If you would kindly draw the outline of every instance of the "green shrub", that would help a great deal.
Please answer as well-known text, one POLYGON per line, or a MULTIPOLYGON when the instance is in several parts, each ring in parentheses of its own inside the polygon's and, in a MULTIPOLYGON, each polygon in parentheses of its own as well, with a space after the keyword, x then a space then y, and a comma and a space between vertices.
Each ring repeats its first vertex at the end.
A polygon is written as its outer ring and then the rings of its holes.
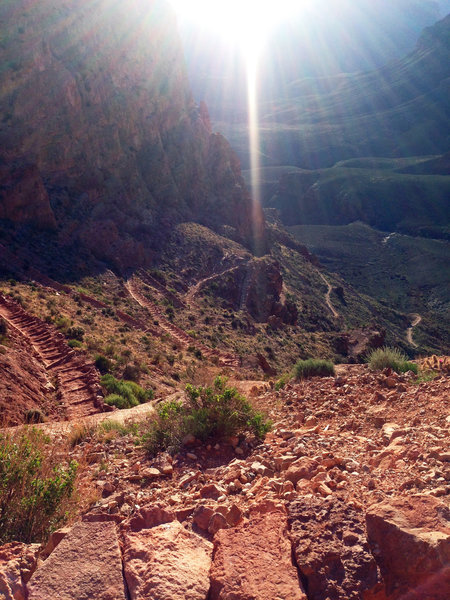
POLYGON ((236 435, 248 431, 261 438, 271 429, 271 423, 265 419, 262 413, 255 411, 251 404, 233 388, 226 387, 227 378, 217 377, 212 387, 197 387, 190 384, 186 385, 187 400, 185 404, 172 400, 161 404, 157 410, 157 416, 150 421, 148 430, 144 437, 144 442, 147 448, 151 453, 171 447, 175 449, 180 446, 182 439, 190 433, 200 440, 214 439, 236 435))
POLYGON ((137 435, 139 426, 135 422, 123 424, 114 420, 109 419, 100 423, 97 429, 97 432, 100 436, 112 433, 116 433, 121 436, 125 436, 130 434, 137 435))
POLYGON ((112 368, 113 365, 111 361, 106 357, 102 355, 97 355, 95 359, 95 365, 99 372, 103 375, 110 372, 112 368))
POLYGON ((81 327, 76 326, 72 326, 67 330, 66 335, 69 339, 73 339, 82 342, 84 338, 85 332, 85 330, 81 327))
POLYGON ((276 381, 274 387, 275 391, 278 391, 284 388, 287 383, 288 383, 290 378, 290 374, 286 373, 285 373, 276 381))
POLYGON ((369 368, 376 371, 381 371, 386 368, 390 368, 397 373, 404 373, 408 371, 413 371, 416 375, 418 372, 418 367, 415 363, 408 362, 408 357, 400 350, 396 348, 384 347, 372 351, 368 358, 369 368))
POLYGON ((119 409, 128 409, 138 405, 139 403, 136 399, 131 397, 129 398, 116 394, 109 394, 104 400, 107 405, 116 407, 119 409))
POLYGON ((125 368, 123 372, 123 378, 126 380, 137 382, 139 381, 141 370, 139 366, 140 365, 128 364, 125 368))
POLYGON ((81 348, 83 345, 81 341, 74 339, 72 339, 68 341, 68 344, 70 348, 81 348))
POLYGON ((298 360, 294 367, 294 375, 297 380, 300 380, 318 376, 323 377, 332 376, 336 373, 332 362, 328 360, 318 359, 308 359, 306 360, 298 360))
POLYGON ((121 409, 130 408, 146 402, 152 399, 154 394, 152 389, 146 390, 133 381, 127 381, 119 380, 110 374, 105 374, 101 379, 101 384, 107 390, 108 396, 104 399, 107 404, 116 406, 121 409))
POLYGON ((59 527, 66 517, 67 502, 73 493, 78 464, 73 460, 65 464, 60 463, 48 452, 51 447, 50 440, 35 428, 20 433, 0 435, 0 545, 10 541, 22 541, 27 543, 44 540, 51 531, 59 527))
POLYGON ((55 326, 64 333, 67 333, 71 325, 71 323, 70 319, 64 316, 59 316, 55 321, 55 326))

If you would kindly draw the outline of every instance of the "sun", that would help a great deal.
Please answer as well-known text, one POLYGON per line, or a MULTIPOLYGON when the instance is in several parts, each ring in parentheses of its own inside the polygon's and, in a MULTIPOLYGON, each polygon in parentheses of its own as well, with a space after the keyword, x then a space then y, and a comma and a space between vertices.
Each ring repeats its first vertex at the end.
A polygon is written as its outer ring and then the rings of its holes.
POLYGON ((230 43, 230 45, 238 46, 247 61, 254 59, 264 44, 271 29, 278 23, 298 11, 300 6, 305 5, 305 0, 170 0, 176 11, 182 19, 190 22, 219 36, 230 43))

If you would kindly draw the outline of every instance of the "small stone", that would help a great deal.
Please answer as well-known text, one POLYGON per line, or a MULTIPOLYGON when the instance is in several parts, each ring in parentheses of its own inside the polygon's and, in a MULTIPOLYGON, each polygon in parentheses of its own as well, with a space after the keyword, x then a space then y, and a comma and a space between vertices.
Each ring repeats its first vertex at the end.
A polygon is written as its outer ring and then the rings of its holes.
POLYGON ((209 523, 215 511, 210 507, 201 505, 195 509, 193 516, 193 522, 201 529, 207 531, 209 523))
POLYGON ((387 387, 391 389, 395 388, 397 386, 397 382, 395 378, 391 376, 390 376, 386 378, 385 382, 387 387))
POLYGON ((103 484, 103 488, 102 491, 104 496, 108 495, 114 492, 116 488, 115 487, 110 481, 108 481, 103 484))
POLYGON ((186 455, 187 457, 188 458, 192 460, 198 460, 198 458, 196 454, 188 452, 186 455))
POLYGON ((218 486, 215 484, 208 484, 203 487, 200 491, 200 496, 203 498, 215 499, 216 500, 221 496, 223 495, 223 489, 218 486))
POLYGON ((217 512, 212 517, 209 523, 208 528, 208 532, 214 536, 218 531, 222 529, 226 529, 229 527, 228 523, 226 519, 222 514, 217 512))
POLYGON ((153 468, 147 468, 143 470, 142 469, 141 474, 142 478, 151 479, 156 479, 160 477, 161 475, 161 471, 160 473, 159 469, 153 468))
POLYGON ((179 482, 180 487, 187 487, 192 481, 196 479, 200 476, 200 472, 196 471, 198 472, 192 472, 184 476, 179 482))
POLYGON ((358 535, 353 532, 349 531, 343 533, 343 541, 346 546, 354 546, 359 540, 359 539, 358 535))
POLYGON ((235 448, 235 453, 240 456, 242 456, 244 453, 243 449, 238 446, 238 447, 235 448))
POLYGON ((191 446, 195 445, 196 441, 195 435, 189 434, 182 439, 182 444, 185 446, 191 446))
POLYGON ((238 506, 234 504, 230 509, 226 515, 226 519, 228 524, 231 526, 229 527, 234 527, 238 525, 242 519, 242 512, 238 506))

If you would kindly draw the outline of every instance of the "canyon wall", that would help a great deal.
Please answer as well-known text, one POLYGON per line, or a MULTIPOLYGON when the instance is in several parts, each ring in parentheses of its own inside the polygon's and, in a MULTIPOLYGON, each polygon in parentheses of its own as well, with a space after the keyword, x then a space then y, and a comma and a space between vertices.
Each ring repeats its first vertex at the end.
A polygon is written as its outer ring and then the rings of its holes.
POLYGON ((100 258, 108 260, 121 267, 147 262, 164 237, 167 229, 177 222, 192 220, 219 230, 225 225, 229 236, 251 247, 264 228, 260 212, 255 212, 241 175, 239 162, 225 139, 211 131, 207 111, 194 104, 187 79, 175 16, 167 3, 161 0, 40 0, 4 0, 0 10, 0 219, 56 229, 61 243, 67 245, 82 244, 100 258), (256 227, 251 223, 255 215, 258 223, 256 227))

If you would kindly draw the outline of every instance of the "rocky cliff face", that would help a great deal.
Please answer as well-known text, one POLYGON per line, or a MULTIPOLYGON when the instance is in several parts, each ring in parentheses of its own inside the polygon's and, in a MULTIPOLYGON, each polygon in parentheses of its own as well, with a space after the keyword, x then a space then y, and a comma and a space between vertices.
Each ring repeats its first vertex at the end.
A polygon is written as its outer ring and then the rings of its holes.
POLYGON ((248 245, 253 243, 251 199, 241 178, 239 163, 225 139, 211 132, 205 107, 200 111, 191 98, 174 16, 164 0, 133 0, 126 2, 107 0, 44 0, 38 3, 27 0, 7 1, 0 6, 0 156, 1 162, 0 217, 15 222, 31 222, 58 228, 61 242, 70 245, 80 241, 99 257, 108 259, 123 267, 138 261, 145 262, 151 248, 157 247, 162 227, 185 220, 196 220, 210 226, 228 225, 232 236, 248 245), (27 184, 21 184, 22 177, 17 172, 17 162, 27 165, 27 184))

